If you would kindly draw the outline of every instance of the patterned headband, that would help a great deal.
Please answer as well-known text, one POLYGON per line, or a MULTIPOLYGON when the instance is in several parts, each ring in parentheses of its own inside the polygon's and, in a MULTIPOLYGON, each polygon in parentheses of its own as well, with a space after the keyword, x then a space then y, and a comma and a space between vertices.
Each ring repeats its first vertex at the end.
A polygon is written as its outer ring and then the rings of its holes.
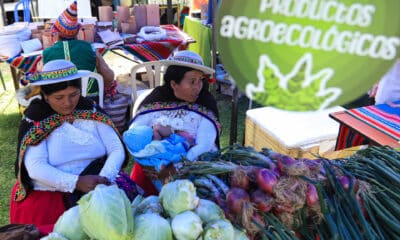
POLYGON ((33 82, 35 82, 45 80, 54 80, 70 76, 78 73, 78 68, 77 70, 76 66, 71 66, 65 68, 56 70, 39 72, 37 73, 27 74, 25 78, 28 81, 32 83, 33 82))
POLYGON ((192 63, 198 65, 204 65, 202 61, 201 60, 190 57, 184 56, 174 56, 172 59, 172 60, 179 61, 186 63, 192 63))

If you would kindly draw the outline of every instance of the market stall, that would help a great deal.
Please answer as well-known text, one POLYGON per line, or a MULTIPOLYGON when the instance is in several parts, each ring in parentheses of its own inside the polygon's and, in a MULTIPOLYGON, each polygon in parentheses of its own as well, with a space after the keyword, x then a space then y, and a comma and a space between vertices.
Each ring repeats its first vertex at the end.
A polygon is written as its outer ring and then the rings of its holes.
MULTIPOLYGON (((399 102, 346 110, 335 104, 335 99, 340 103, 338 86, 328 86, 328 79, 334 75, 332 68, 325 66, 317 69, 319 53, 314 49, 296 57, 294 61, 289 63, 280 59, 284 64, 279 66, 273 55, 263 55, 254 61, 253 69, 242 70, 258 81, 242 84, 250 95, 268 106, 247 111, 245 146, 231 144, 215 151, 203 153, 194 162, 181 157, 173 175, 167 177, 158 195, 149 196, 139 195, 131 201, 122 190, 113 185, 99 185, 80 199, 77 206, 71 208, 60 217, 51 232, 44 239, 146 239, 159 240, 188 239, 221 240, 244 239, 400 239, 400 154, 398 150, 400 137, 399 128, 399 102), (354 136, 349 137, 351 131, 359 136, 356 143, 364 143, 365 138, 376 144, 362 148, 347 148, 355 145, 354 136)), ((158 60, 171 54, 158 49, 163 46, 172 51, 179 46, 156 43, 125 44, 117 48, 130 52, 142 61, 158 60)), ((215 54, 215 46, 210 45, 210 29, 187 17, 184 27, 202 46, 197 51, 211 52, 215 54)), ((10 64, 32 71, 40 55, 32 59, 11 58, 10 64)), ((232 55, 241 61, 232 65, 242 69, 242 61, 254 56, 254 52, 236 51, 232 55)), ((216 63, 213 55, 209 55, 209 64, 216 63)), ((282 51, 270 52, 280 56, 282 51)), ((287 47, 279 45, 279 51, 287 47)))

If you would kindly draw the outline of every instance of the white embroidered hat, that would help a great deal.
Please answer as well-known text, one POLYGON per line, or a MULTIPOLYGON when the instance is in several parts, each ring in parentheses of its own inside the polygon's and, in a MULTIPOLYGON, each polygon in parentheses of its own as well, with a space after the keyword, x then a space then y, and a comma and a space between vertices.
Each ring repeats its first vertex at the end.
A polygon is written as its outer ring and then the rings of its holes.
POLYGON ((206 74, 210 74, 210 75, 214 73, 214 69, 211 68, 205 65, 204 64, 203 60, 200 55, 192 51, 187 50, 183 50, 176 53, 173 56, 166 60, 161 60, 168 65, 186 66, 194 69, 199 70, 206 74))
POLYGON ((27 74, 25 78, 31 85, 44 85, 57 83, 72 80, 81 78, 89 75, 91 71, 83 70, 78 70, 76 66, 72 62, 65 60, 59 59, 61 60, 55 60, 47 62, 44 66, 41 72, 31 74, 27 74))

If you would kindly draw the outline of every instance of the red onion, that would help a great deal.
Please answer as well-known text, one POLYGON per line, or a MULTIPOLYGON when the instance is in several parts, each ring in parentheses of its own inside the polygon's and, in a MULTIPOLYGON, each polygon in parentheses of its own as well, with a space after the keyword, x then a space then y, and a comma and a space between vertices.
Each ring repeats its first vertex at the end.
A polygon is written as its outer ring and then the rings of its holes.
POLYGON ((355 178, 350 179, 350 177, 345 175, 341 175, 343 176, 339 176, 338 179, 341 185, 345 191, 349 191, 350 187, 350 182, 352 179, 353 183, 353 191, 355 194, 358 190, 359 186, 358 180, 355 178))
POLYGON ((247 190, 249 187, 249 182, 250 184, 249 178, 244 170, 239 168, 234 171, 231 178, 230 183, 232 187, 236 187, 240 188, 245 189, 247 190))
POLYGON ((270 163, 270 170, 279 178, 281 175, 280 171, 279 170, 279 169, 276 164, 272 163, 271 165, 270 163))
POLYGON ((229 190, 226 197, 228 199, 226 199, 228 207, 231 211, 237 214, 241 214, 242 213, 242 209, 244 205, 250 202, 250 197, 248 193, 243 189, 235 187, 229 190))
POLYGON ((271 210, 273 201, 273 197, 270 195, 261 190, 258 189, 251 194, 251 200, 254 204, 256 208, 262 212, 267 212, 271 210))
POLYGON ((283 156, 284 156, 283 154, 276 152, 270 149, 268 149, 266 155, 267 156, 272 159, 275 160, 276 160, 282 157, 283 156))
POLYGON ((306 159, 304 159, 304 162, 308 168, 312 173, 319 173, 320 169, 322 165, 321 166, 321 161, 318 161, 318 159, 314 160, 306 159))
POLYGON ((258 185, 259 188, 266 192, 271 194, 273 190, 273 187, 277 184, 278 180, 276 176, 271 170, 263 168, 260 168, 256 173, 256 181, 258 185))
POLYGON ((292 157, 285 155, 281 155, 283 156, 277 159, 277 164, 279 169, 281 173, 285 173, 287 168, 290 168, 296 161, 295 159, 291 158, 292 157))
POLYGON ((338 179, 341 185, 345 191, 348 191, 350 186, 350 181, 349 177, 348 177, 344 175, 341 176, 340 175, 338 179))
POLYGON ((272 208, 273 212, 273 213, 278 215, 284 212, 291 213, 293 213, 293 208, 290 206, 280 204, 276 204, 275 206, 274 204, 273 210, 272 208))
POLYGON ((306 200, 307 206, 311 207, 315 205, 319 200, 318 193, 316 188, 315 185, 308 183, 307 185, 306 200))
POLYGON ((316 178, 319 182, 323 182, 327 180, 327 177, 324 175, 320 173, 318 173, 316 178))

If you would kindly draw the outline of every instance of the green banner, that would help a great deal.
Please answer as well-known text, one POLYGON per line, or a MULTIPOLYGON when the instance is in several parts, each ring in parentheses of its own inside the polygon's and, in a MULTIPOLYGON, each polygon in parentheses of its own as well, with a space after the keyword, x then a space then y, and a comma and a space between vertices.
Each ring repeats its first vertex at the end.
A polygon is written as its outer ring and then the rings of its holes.
POLYGON ((240 89, 250 98, 266 106, 273 106, 284 109, 302 111, 324 109, 331 106, 345 104, 363 95, 387 72, 399 55, 400 37, 400 0, 254 0, 246 2, 235 0, 223 0, 218 10, 216 23, 217 31, 217 47, 225 67, 240 89))

